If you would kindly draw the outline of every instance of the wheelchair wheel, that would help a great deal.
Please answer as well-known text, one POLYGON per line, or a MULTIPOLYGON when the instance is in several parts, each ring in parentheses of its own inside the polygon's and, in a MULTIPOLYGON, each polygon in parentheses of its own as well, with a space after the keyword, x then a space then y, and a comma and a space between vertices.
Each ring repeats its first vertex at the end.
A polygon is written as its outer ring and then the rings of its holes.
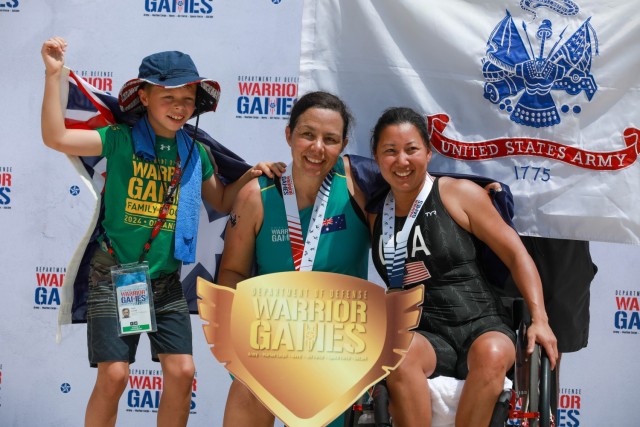
POLYGON ((529 388, 528 393, 529 401, 528 412, 534 412, 539 413, 539 417, 532 419, 530 425, 533 427, 553 427, 553 423, 554 417, 551 411, 551 374, 550 362, 544 350, 537 344, 532 355, 531 354, 529 369, 529 388))
POLYGON ((551 427, 553 418, 551 411, 551 376, 552 374, 550 366, 550 362, 544 350, 541 351, 540 368, 540 374, 539 391, 540 403, 539 407, 540 415, 540 427, 551 427))
POLYGON ((510 404, 509 413, 509 418, 514 422, 533 427, 555 427, 555 415, 552 408, 556 406, 558 392, 555 373, 551 372, 549 360, 544 349, 537 343, 531 356, 527 352, 527 326, 531 321, 527 308, 522 299, 515 299, 513 303, 513 311, 514 323, 519 324, 516 334, 516 358, 514 368, 514 396, 510 404))
MULTIPOLYGON (((524 409, 529 412, 538 412, 540 405, 539 375, 540 357, 540 347, 536 345, 533 352, 529 357, 529 378, 527 394, 528 406, 524 409)), ((531 424, 535 427, 538 425, 535 421, 531 424)))
POLYGON ((375 426, 378 427, 391 427, 392 425, 391 419, 388 408, 389 400, 389 394, 386 382, 386 380, 383 380, 375 385, 373 391, 372 398, 375 426))
POLYGON ((525 323, 521 322, 516 333, 517 338, 516 343, 516 357, 513 376, 514 388, 517 394, 521 407, 521 411, 526 411, 529 407, 529 375, 531 361, 531 357, 527 353, 527 347, 526 332, 527 328, 525 323))

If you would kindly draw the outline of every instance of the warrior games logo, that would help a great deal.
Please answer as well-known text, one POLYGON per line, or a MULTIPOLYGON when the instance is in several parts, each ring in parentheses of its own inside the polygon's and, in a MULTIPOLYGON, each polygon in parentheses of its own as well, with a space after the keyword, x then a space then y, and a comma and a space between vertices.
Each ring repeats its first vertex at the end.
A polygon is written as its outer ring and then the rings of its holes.
POLYGON ((20 0, 0 0, 0 13, 5 12, 19 12, 20 10, 19 8, 20 0))
POLYGON ((145 0, 145 11, 144 16, 155 17, 184 18, 212 18, 213 11, 212 0, 145 0))
POLYGON ((640 330, 640 302, 639 304, 640 291, 634 290, 615 290, 615 305, 616 309, 613 320, 614 334, 626 334, 637 335, 640 330))
POLYGON ((47 309, 56 310, 60 304, 60 292, 66 272, 66 267, 39 266, 35 268, 36 282, 36 287, 34 291, 34 309, 47 309))
MULTIPOLYGON (((163 388, 163 376, 161 370, 136 369, 130 369, 130 373, 128 383, 129 389, 126 394, 127 396, 127 412, 156 413, 158 409, 163 388)), ((190 412, 192 415, 197 413, 196 409, 197 377, 197 372, 193 380, 191 397, 190 412)))
MULTIPOLYGON (((99 90, 110 94, 114 91, 113 82, 113 71, 95 70, 74 70, 75 74, 80 77, 94 87, 99 90)), ((117 93, 117 87, 116 90, 117 93)))
POLYGON ((561 388, 559 396, 556 423, 556 427, 580 427, 580 413, 582 404, 581 401, 581 389, 565 388, 561 388))
MULTIPOLYGON (((521 21, 522 36, 514 19, 507 10, 506 15, 495 28, 488 40, 486 55, 483 59, 483 73, 485 80, 484 97, 491 102, 498 105, 501 111, 509 114, 512 121, 519 124, 538 128, 554 126, 560 123, 561 119, 551 91, 564 91, 572 97, 584 92, 587 100, 591 101, 598 88, 594 78, 590 72, 593 55, 598 55, 598 40, 589 18, 585 21, 563 42, 567 27, 559 32, 553 28, 553 22, 547 18, 541 21, 536 29, 528 28, 525 22, 521 21)), ((521 7, 532 14, 535 22, 536 13, 534 8, 545 7, 562 16, 572 16, 577 14, 580 8, 570 0, 521 0, 521 7)), ((564 105, 559 109, 564 113, 580 114, 582 108, 577 104, 573 106, 564 105)))
POLYGON ((236 114, 236 118, 265 119, 285 119, 289 116, 291 109, 297 98, 298 90, 298 77, 268 76, 248 76, 238 76, 238 85, 239 95, 237 99, 236 114))
POLYGON ((0 166, 0 207, 3 209, 11 209, 11 205, 12 177, 12 167, 0 166))

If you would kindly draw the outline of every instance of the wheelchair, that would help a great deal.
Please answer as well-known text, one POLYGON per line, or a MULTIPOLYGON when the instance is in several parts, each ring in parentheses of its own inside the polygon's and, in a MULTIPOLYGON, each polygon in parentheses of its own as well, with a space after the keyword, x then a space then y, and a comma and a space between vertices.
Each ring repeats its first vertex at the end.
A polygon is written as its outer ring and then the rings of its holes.
POLYGON ((516 334, 516 359, 512 374, 513 389, 503 391, 496 404, 489 427, 503 427, 507 425, 515 425, 525 427, 555 427, 555 415, 557 411, 557 401, 558 395, 557 378, 551 370, 550 362, 543 348, 537 344, 530 356, 526 351, 527 344, 526 335, 527 327, 530 323, 530 316, 523 300, 519 298, 514 300, 512 306, 513 310, 512 317, 516 334))
MULTIPOLYGON (((530 317, 525 303, 522 298, 503 298, 503 302, 511 316, 512 326, 516 332, 516 360, 514 366, 508 375, 513 384, 511 389, 505 389, 500 395, 493 412, 489 427, 505 427, 509 426, 532 427, 555 427, 555 415, 557 411, 558 388, 556 375, 551 371, 550 362, 543 349, 537 343, 531 356, 526 351, 527 344, 526 335, 527 327, 530 323, 530 317)), ((386 380, 382 380, 357 401, 345 417, 344 427, 393 427, 393 422, 388 410, 389 393, 386 384, 386 380)))

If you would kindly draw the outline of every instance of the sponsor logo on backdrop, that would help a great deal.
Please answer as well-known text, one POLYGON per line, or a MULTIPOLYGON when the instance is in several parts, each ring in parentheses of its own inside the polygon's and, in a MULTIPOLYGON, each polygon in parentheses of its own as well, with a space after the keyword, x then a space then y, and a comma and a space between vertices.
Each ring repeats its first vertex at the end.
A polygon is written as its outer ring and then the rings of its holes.
POLYGON ((57 310, 60 304, 60 292, 66 271, 66 267, 52 266, 39 266, 35 267, 36 285, 34 292, 34 309, 38 310, 42 309, 57 310))
POLYGON ((97 89, 105 92, 109 94, 117 93, 120 88, 114 88, 113 83, 113 72, 104 70, 74 70, 74 73, 93 86, 97 89))
POLYGON ((238 93, 236 111, 236 118, 259 119, 287 119, 291 111, 293 105, 297 99, 298 91, 298 77, 276 76, 243 75, 238 77, 238 93))
MULTIPOLYGON (((126 412, 148 413, 156 413, 158 409, 163 388, 163 379, 162 370, 144 369, 130 369, 130 373, 128 381, 128 390, 126 391, 127 401, 126 412)), ((197 372, 192 383, 192 396, 190 410, 190 414, 196 414, 197 372)))
POLYGON ((67 394, 71 392, 71 386, 70 384, 65 382, 60 385, 60 390, 63 394, 67 394))
POLYGON ((0 13, 5 12, 19 12, 20 0, 0 0, 0 13))
POLYGON ((579 427, 581 418, 581 408, 582 404, 581 399, 581 389, 565 388, 560 388, 560 392, 558 402, 558 408, 556 422, 556 427, 579 427))
POLYGON ((144 16, 160 18, 212 18, 214 10, 212 0, 144 0, 144 16))
MULTIPOLYGON (((519 5, 526 13, 518 20, 507 10, 505 15, 488 36, 485 55, 481 59, 483 75, 485 82, 483 95, 497 114, 504 114, 513 122, 522 126, 523 134, 481 141, 461 141, 445 136, 445 128, 455 119, 446 114, 437 114, 428 117, 431 141, 436 151, 446 157, 467 161, 477 161, 518 156, 536 157, 558 161, 575 167, 596 171, 613 171, 626 168, 634 164, 640 151, 640 130, 631 126, 619 129, 619 136, 611 137, 611 151, 598 152, 567 145, 548 139, 527 136, 528 129, 559 127, 565 117, 577 117, 583 110, 583 104, 593 101, 598 89, 596 78, 591 72, 592 63, 599 54, 598 38, 590 17, 585 20, 571 18, 581 10, 576 3, 568 0, 557 1, 547 0, 542 1, 522 0, 519 5), (553 19, 558 17, 569 24, 559 29, 554 26, 553 19), (537 16, 544 11, 545 20, 537 16)), ((553 175, 551 169, 528 163, 514 168, 516 180, 549 181, 553 175)))
POLYGON ((613 315, 613 333, 618 334, 628 334, 637 335, 640 330, 640 305, 639 301, 640 295, 640 291, 634 290, 616 290, 614 295, 615 301, 615 311, 613 315))
POLYGON ((0 166, 0 208, 5 209, 11 209, 12 192, 13 176, 12 166, 0 166))

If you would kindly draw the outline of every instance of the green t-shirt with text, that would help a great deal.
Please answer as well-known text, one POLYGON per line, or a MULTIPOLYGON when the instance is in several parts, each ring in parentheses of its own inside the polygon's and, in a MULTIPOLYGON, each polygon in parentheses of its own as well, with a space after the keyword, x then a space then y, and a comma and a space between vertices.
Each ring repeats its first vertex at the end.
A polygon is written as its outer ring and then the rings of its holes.
MULTIPOLYGON (((156 137, 156 160, 146 161, 134 155, 131 128, 125 125, 114 125, 97 129, 101 136, 103 147, 102 155, 107 158, 106 181, 103 197, 105 209, 105 213, 102 224, 120 263, 137 262, 156 222, 166 193, 166 189, 174 173, 177 154, 177 144, 175 139, 156 137)), ((177 270, 181 262, 174 258, 174 235, 180 190, 179 185, 162 229, 152 243, 150 251, 145 258, 149 263, 151 277, 155 278, 163 273, 168 274, 177 270)), ((199 142, 198 147, 202 165, 202 181, 208 180, 214 172, 212 164, 204 148, 199 142)))

